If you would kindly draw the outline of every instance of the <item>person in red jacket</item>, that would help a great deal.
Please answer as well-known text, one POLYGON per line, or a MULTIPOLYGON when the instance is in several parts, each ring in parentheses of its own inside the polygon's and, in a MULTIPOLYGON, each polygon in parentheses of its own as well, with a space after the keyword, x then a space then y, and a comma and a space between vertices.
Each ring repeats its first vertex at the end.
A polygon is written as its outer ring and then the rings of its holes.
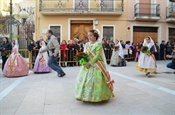
POLYGON ((66 60, 67 56, 67 44, 66 40, 63 40, 60 45, 61 55, 61 65, 62 67, 66 67, 66 64, 65 63, 67 59, 66 60))

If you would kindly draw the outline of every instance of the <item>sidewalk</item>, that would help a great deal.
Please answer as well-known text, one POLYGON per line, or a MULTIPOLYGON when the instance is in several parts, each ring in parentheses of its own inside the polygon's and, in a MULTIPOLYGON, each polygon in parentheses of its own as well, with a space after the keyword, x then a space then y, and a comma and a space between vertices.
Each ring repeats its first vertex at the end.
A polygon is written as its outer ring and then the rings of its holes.
POLYGON ((1 70, 0 73, 0 115, 175 115, 175 75, 170 73, 173 71, 165 67, 166 61, 158 61, 158 74, 152 74, 152 78, 147 78, 144 74, 139 72, 135 70, 135 62, 128 62, 128 67, 114 67, 108 66, 111 76, 115 81, 114 90, 115 97, 110 99, 108 102, 98 103, 87 103, 81 102, 76 100, 74 96, 74 88, 77 74, 78 74, 80 67, 69 67, 63 68, 66 73, 66 77, 60 78, 56 77, 56 71, 48 74, 34 74, 31 70, 28 76, 19 78, 9 78, 3 77, 1 70))

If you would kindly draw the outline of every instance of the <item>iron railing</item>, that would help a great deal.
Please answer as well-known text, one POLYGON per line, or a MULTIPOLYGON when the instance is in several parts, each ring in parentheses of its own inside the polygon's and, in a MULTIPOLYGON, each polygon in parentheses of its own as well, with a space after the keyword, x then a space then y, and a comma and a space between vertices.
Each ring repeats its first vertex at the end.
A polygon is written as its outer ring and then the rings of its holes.
POLYGON ((160 4, 152 4, 140 3, 136 3, 134 7, 134 13, 135 17, 140 16, 157 17, 160 17, 160 4))
POLYGON ((175 6, 171 5, 167 7, 166 8, 166 18, 175 18, 175 6))
MULTIPOLYGON (((64 53, 61 53, 59 57, 61 58, 58 59, 58 63, 62 66, 78 66, 79 64, 78 62, 74 60, 74 56, 79 52, 76 50, 60 50, 60 52, 64 51, 64 53)), ((38 54, 38 50, 31 50, 33 51, 28 51, 29 60, 28 64, 29 62, 29 66, 31 70, 33 65, 34 65, 35 61, 35 60, 38 54)), ((124 55, 126 60, 130 61, 134 60, 134 56, 132 51, 131 53, 131 49, 124 49, 124 55)), ((107 63, 109 64, 111 59, 113 49, 104 49, 104 51, 107 63)))
POLYGON ((102 12, 111 13, 111 12, 115 13, 119 12, 123 12, 124 8, 123 7, 123 0, 75 0, 73 3, 73 0, 40 0, 39 9, 40 12, 44 12, 61 13, 81 13, 92 13, 97 12, 101 13, 102 12))

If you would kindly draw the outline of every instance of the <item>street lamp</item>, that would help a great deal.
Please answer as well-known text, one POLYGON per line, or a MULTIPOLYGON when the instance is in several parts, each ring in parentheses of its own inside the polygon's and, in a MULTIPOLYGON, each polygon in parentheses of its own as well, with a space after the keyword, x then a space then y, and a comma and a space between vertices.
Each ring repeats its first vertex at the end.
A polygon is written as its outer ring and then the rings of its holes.
POLYGON ((26 9, 23 9, 20 13, 20 17, 22 20, 22 24, 24 25, 26 21, 26 20, 29 16, 28 11, 27 13, 26 9))
POLYGON ((25 39, 26 41, 27 39, 27 46, 28 44, 28 39, 26 35, 27 35, 26 32, 26 25, 27 25, 26 21, 26 20, 29 16, 29 13, 25 10, 27 9, 23 9, 20 13, 21 14, 19 14, 22 21, 23 31, 23 36, 25 39), (25 23, 26 23, 26 24, 25 24, 25 23))
POLYGON ((3 16, 1 10, 0 13, 0 18, 4 17, 3 16))
POLYGON ((12 42, 12 0, 10 0, 10 39, 12 42))

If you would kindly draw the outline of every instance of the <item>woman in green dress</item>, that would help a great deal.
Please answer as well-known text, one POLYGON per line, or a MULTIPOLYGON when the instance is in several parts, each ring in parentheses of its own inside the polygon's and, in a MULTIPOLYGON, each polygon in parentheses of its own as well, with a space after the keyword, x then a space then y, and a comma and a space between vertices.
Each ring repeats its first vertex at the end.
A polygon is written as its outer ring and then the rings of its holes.
POLYGON ((99 102, 109 100, 113 95, 114 97, 113 92, 112 85, 113 81, 110 81, 110 76, 107 76, 105 73, 107 72, 106 67, 106 61, 102 47, 102 44, 98 41, 99 35, 97 30, 90 30, 88 33, 88 38, 90 42, 86 43, 85 45, 84 52, 90 55, 92 54, 94 56, 90 57, 90 61, 86 65, 82 66, 82 67, 78 75, 76 85, 76 96, 75 94, 76 99, 81 101, 88 102, 99 102))

